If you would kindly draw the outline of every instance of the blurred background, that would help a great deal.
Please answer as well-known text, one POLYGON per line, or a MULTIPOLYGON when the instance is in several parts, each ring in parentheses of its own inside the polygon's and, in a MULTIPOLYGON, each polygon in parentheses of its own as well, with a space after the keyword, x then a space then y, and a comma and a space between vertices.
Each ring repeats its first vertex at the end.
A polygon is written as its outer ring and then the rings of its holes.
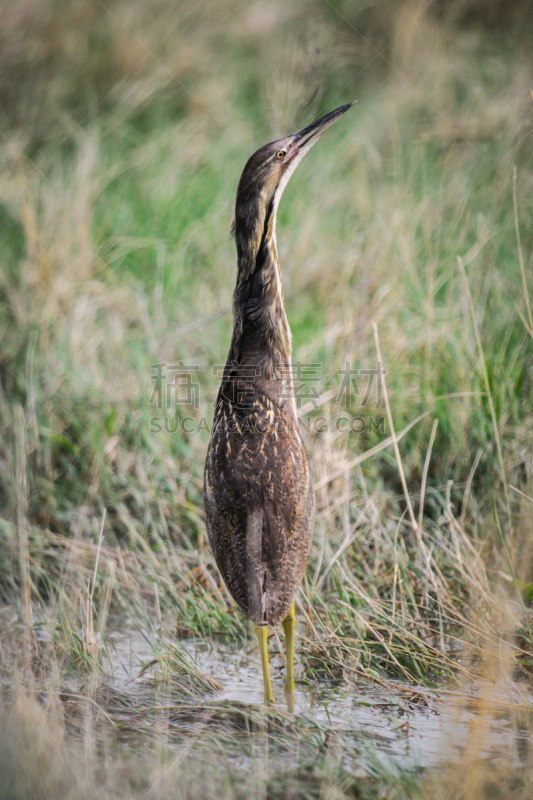
MULTIPOLYGON (((531 311, 521 273, 516 228, 519 223, 525 273, 531 268, 531 145, 533 66, 530 49, 531 9, 521 2, 330 2, 285 4, 273 2, 23 2, 2 7, 0 102, 1 327, 0 362, 4 428, 0 493, 4 516, 12 520, 17 495, 12 482, 16 408, 23 409, 30 523, 69 535, 83 505, 87 529, 97 533, 103 506, 108 507, 111 535, 128 536, 121 514, 147 538, 162 524, 167 534, 185 528, 194 541, 202 524, 200 482, 208 434, 151 433, 152 364, 182 362, 200 366, 201 408, 196 416, 210 421, 216 384, 211 367, 224 363, 231 334, 231 303, 236 257, 229 230, 237 182, 247 157, 261 144, 297 129, 329 109, 356 98, 357 106, 312 153, 292 180, 279 214, 279 246, 296 360, 325 364, 320 392, 335 388, 346 359, 356 368, 376 366, 371 320, 377 322, 397 430, 425 411, 432 412, 408 434, 404 457, 405 475, 419 483, 433 418, 439 420, 427 485, 465 482, 478 450, 482 450, 470 502, 489 516, 508 513, 484 378, 457 256, 463 259, 470 284, 509 481, 524 487, 531 479, 531 311), (517 215, 513 207, 513 168, 516 172, 517 215)), ((327 439, 315 454, 315 468, 331 472, 332 461, 377 443, 379 431, 327 439)), ((401 491, 395 460, 389 451, 365 465, 384 493, 401 491)))
MULTIPOLYGON (((224 364, 231 336, 231 303, 237 256, 229 233, 237 180, 253 150, 352 99, 358 103, 313 149, 290 181, 278 215, 278 246, 295 361, 321 364, 320 403, 301 408, 317 491, 316 535, 307 587, 307 613, 321 618, 331 637, 348 635, 337 647, 369 674, 392 671, 406 678, 446 672, 451 666, 443 643, 452 631, 481 652, 504 634, 524 670, 531 669, 531 528, 533 493, 532 281, 533 235, 533 7, 525 0, 330 0, 286 3, 276 0, 130 0, 23 0, 1 3, 0 53, 0 595, 9 611, 10 654, 34 647, 20 633, 38 623, 53 632, 49 661, 64 670, 95 657, 77 599, 92 577, 96 547, 101 561, 90 593, 116 611, 133 608, 178 615, 178 631, 206 638, 222 632, 247 640, 248 629, 223 591, 204 536, 201 481, 217 382, 213 367, 224 364), (336 431, 341 367, 374 368, 377 358, 372 322, 377 326, 392 415, 355 397, 349 411, 368 423, 352 433, 336 431), (175 402, 170 411, 158 407, 154 364, 191 365, 199 403, 175 402), (366 624, 373 618, 393 631, 387 647, 366 624), (400 463, 390 444, 391 420, 400 439, 400 463), (327 432, 312 425, 319 416, 328 420, 327 432), (512 610, 493 619, 494 598, 498 607, 512 610), (59 601, 66 622, 57 634, 59 601), (365 644, 348 644, 354 629, 365 644), (362 589, 347 590, 350 575, 362 589)), ((327 643, 317 644, 308 625, 302 656, 307 669, 328 673, 327 643)))

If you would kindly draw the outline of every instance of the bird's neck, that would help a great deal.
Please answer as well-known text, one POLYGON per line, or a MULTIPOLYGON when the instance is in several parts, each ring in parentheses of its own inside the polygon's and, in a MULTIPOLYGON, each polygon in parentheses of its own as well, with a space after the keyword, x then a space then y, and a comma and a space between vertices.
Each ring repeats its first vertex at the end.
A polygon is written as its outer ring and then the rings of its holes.
POLYGON ((262 231, 254 230, 251 237, 255 239, 255 247, 243 241, 243 231, 236 227, 235 233, 237 241, 239 258, 237 283, 234 294, 234 329, 230 357, 239 363, 250 365, 255 359, 262 368, 267 379, 274 376, 279 367, 285 367, 291 363, 291 334, 285 309, 275 232, 277 203, 257 217, 257 221, 262 223, 262 231), (255 255, 252 262, 249 255, 255 250, 255 255))

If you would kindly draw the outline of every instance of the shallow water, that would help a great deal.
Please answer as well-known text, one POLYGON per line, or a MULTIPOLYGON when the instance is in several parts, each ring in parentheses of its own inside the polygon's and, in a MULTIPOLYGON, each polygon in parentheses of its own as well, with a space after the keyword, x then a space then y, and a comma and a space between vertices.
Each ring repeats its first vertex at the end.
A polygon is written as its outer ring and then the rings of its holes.
MULTIPOLYGON (((359 680, 355 685, 318 683, 314 685, 298 682, 294 696, 294 713, 289 712, 283 690, 283 675, 275 666, 282 661, 272 658, 272 675, 276 709, 293 719, 303 720, 340 735, 345 746, 352 747, 371 762, 377 760, 406 770, 461 760, 475 724, 483 725, 483 744, 480 754, 485 758, 505 760, 506 764, 520 766, 527 758, 533 718, 533 696, 527 686, 512 684, 495 696, 492 687, 486 713, 482 717, 476 712, 484 695, 484 686, 470 686, 462 691, 444 685, 435 689, 394 681, 374 685, 359 680)), ((218 680, 222 686, 219 692, 205 697, 206 705, 235 703, 241 706, 261 706, 263 701, 262 676, 257 648, 252 647, 247 651, 217 641, 211 646, 185 639, 177 642, 209 676, 218 680)), ((113 687, 135 699, 146 687, 153 676, 142 668, 155 657, 150 638, 136 631, 111 632, 107 638, 111 662, 106 665, 112 676, 113 687)))

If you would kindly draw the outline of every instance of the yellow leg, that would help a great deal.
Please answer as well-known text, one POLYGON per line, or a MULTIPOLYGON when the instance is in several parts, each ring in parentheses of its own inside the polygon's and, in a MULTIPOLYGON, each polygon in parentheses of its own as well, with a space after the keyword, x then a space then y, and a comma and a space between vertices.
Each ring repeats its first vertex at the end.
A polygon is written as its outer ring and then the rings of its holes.
POLYGON ((267 626, 262 627, 256 627, 255 629, 258 640, 261 657, 264 682, 265 696, 265 702, 270 703, 274 701, 269 671, 267 644, 268 630, 267 626))
POLYGON ((285 692, 293 692, 295 688, 293 672, 293 636, 296 623, 295 604, 293 602, 285 618, 282 623, 285 635, 286 659, 286 669, 285 692))

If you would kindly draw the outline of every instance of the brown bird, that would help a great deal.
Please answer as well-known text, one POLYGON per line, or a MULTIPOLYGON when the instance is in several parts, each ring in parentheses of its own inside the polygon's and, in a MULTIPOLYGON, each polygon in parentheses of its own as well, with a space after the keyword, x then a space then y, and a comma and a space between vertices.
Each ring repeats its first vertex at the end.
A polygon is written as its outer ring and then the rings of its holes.
POLYGON ((286 642, 286 692, 293 693, 293 633, 296 621, 293 597, 300 584, 310 556, 314 521, 314 496, 308 456, 299 430, 291 370, 291 334, 286 314, 276 244, 276 214, 283 191, 300 161, 332 123, 351 107, 352 102, 333 111, 294 134, 261 147, 248 160, 238 184, 233 228, 238 254, 238 272, 233 301, 234 325, 232 340, 217 399, 212 432, 206 460, 204 483, 204 503, 207 534, 220 572, 235 601, 255 626, 261 652, 266 703, 273 700, 268 663, 267 643, 268 627, 283 623, 286 642))

